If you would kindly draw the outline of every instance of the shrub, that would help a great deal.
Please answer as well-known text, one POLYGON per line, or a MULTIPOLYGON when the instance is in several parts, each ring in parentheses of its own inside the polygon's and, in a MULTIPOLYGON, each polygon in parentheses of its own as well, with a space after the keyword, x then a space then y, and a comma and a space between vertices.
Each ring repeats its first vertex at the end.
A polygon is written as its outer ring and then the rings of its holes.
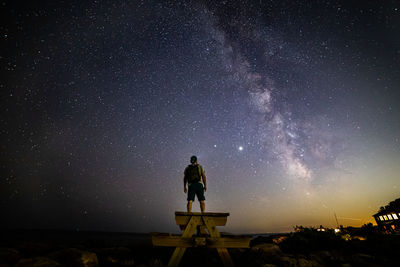
POLYGON ((288 238, 282 241, 279 245, 282 251, 289 253, 301 254, 308 254, 315 251, 330 250, 339 248, 343 245, 345 241, 343 240, 332 231, 320 232, 314 229, 304 228, 302 232, 291 233, 288 238))

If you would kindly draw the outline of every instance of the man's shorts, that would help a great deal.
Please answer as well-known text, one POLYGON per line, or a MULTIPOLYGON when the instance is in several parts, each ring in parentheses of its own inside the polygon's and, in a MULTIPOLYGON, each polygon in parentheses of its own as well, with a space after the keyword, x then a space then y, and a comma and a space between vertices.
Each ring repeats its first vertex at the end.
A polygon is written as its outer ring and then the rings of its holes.
POLYGON ((188 196, 187 200, 190 201, 194 201, 195 195, 196 195, 198 200, 201 201, 205 200, 204 192, 204 188, 202 183, 191 183, 193 184, 189 184, 188 191, 188 196))

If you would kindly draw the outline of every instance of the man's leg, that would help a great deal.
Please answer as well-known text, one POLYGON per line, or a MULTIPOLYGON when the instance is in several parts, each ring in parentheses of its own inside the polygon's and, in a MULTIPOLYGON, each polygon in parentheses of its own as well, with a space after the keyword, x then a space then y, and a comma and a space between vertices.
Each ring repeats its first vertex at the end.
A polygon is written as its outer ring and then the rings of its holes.
POLYGON ((202 213, 206 212, 205 211, 205 201, 203 200, 201 201, 200 202, 200 208, 202 213))
POLYGON ((191 212, 192 208, 192 205, 193 201, 191 200, 189 200, 187 204, 187 212, 191 212))

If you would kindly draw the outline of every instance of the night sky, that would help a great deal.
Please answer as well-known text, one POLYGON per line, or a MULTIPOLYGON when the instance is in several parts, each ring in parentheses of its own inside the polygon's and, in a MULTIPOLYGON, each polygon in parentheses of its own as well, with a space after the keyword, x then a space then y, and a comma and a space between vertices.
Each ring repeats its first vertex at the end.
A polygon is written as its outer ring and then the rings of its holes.
MULTIPOLYGON (((230 212, 227 225, 220 230, 238 233, 257 233, 291 231, 295 225, 336 227, 335 212, 340 224, 358 226, 373 221, 372 215, 389 202, 400 196, 400 3, 395 1, 129 1, 31 1, 27 3, 1 2, 0 51, 0 161, 0 214, 2 227, 145 232, 180 232, 174 221, 174 210, 186 210, 186 197, 183 191, 183 172, 192 155, 197 155, 207 177, 206 210, 216 212, 230 212)), ((193 211, 200 210, 196 200, 193 211)))

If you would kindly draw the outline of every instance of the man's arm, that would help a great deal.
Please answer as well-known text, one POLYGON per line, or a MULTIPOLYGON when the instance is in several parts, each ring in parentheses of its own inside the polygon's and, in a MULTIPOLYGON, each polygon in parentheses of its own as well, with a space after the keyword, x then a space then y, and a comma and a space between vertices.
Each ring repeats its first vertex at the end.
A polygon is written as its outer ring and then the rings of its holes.
POLYGON ((187 193, 187 186, 186 188, 187 181, 186 176, 186 172, 185 170, 184 179, 183 177, 184 189, 184 193, 187 193))
POLYGON ((202 175, 202 179, 204 186, 204 191, 208 190, 207 189, 206 178, 204 170, 202 170, 201 177, 202 175))

